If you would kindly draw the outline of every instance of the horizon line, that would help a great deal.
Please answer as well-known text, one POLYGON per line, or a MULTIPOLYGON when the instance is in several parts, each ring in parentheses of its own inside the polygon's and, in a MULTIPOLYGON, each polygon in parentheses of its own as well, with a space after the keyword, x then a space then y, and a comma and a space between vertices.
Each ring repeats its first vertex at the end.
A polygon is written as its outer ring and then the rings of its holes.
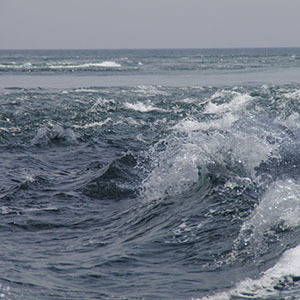
POLYGON ((4 48, 0 49, 0 51, 78 51, 106 51, 117 50, 115 51, 122 50, 227 50, 258 49, 296 49, 300 48, 300 46, 264 46, 252 46, 248 47, 242 46, 240 47, 180 47, 176 47, 172 48, 172 47, 144 48, 88 48, 4 48))

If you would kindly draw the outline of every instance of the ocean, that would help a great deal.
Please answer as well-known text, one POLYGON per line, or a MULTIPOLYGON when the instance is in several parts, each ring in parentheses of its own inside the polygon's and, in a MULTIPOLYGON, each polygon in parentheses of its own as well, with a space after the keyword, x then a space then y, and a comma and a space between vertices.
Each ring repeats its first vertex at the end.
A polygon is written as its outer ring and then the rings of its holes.
POLYGON ((142 300, 159 299, 174 300, 300 299, 300 48, 256 49, 76 50, 0 50, 0 298, 14 300, 95 300, 142 300))

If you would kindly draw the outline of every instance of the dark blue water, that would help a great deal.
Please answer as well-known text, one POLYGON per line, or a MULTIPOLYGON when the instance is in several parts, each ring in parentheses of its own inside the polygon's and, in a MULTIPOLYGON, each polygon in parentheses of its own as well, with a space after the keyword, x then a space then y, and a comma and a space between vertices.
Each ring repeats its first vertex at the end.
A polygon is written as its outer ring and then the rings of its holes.
POLYGON ((0 242, 0 298, 7 299, 198 299, 300 299, 300 49, 234 49, 170 50, 40 51, 0 51, 0 242))

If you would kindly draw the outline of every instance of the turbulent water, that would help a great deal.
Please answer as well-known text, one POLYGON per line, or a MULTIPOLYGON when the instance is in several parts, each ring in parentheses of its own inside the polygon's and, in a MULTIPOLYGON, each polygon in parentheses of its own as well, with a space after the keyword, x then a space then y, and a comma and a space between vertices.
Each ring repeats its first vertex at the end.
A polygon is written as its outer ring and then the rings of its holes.
POLYGON ((103 299, 111 300, 164 299, 300 299, 300 49, 208 49, 204 50, 122 50, 86 51, 0 51, 0 298, 13 300, 52 299, 82 300, 103 299))

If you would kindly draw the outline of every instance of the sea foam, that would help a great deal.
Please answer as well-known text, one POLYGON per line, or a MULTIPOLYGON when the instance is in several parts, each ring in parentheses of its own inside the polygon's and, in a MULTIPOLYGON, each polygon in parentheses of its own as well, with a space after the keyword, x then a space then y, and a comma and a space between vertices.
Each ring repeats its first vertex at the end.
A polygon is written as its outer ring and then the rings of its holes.
POLYGON ((256 256, 264 252, 268 251, 268 240, 270 239, 279 238, 277 232, 281 232, 293 229, 300 225, 300 184, 292 179, 285 180, 278 180, 271 184, 263 196, 259 204, 253 212, 250 217, 243 225, 241 228, 240 233, 235 243, 237 248, 241 247, 245 247, 248 252, 251 251, 256 256))
POLYGON ((149 102, 145 104, 142 102, 137 102, 133 103, 125 102, 124 105, 125 108, 127 109, 136 111, 141 112, 161 111, 162 112, 166 110, 157 107, 153 105, 149 102))
POLYGON ((122 65, 113 61, 104 61, 102 62, 89 63, 79 64, 69 64, 51 65, 48 67, 51 69, 73 69, 92 68, 120 68, 121 66, 122 65))
MULTIPOLYGON (((273 267, 262 273, 262 275, 257 279, 247 279, 239 283, 233 288, 227 291, 219 293, 215 295, 197 299, 200 300, 220 300, 243 299, 274 299, 273 297, 279 296, 280 290, 293 285, 297 282, 300 275, 300 246, 287 250, 273 267)), ((287 298, 289 299, 297 299, 295 298, 287 298)), ((285 298, 279 298, 282 299, 287 299, 285 298)))

